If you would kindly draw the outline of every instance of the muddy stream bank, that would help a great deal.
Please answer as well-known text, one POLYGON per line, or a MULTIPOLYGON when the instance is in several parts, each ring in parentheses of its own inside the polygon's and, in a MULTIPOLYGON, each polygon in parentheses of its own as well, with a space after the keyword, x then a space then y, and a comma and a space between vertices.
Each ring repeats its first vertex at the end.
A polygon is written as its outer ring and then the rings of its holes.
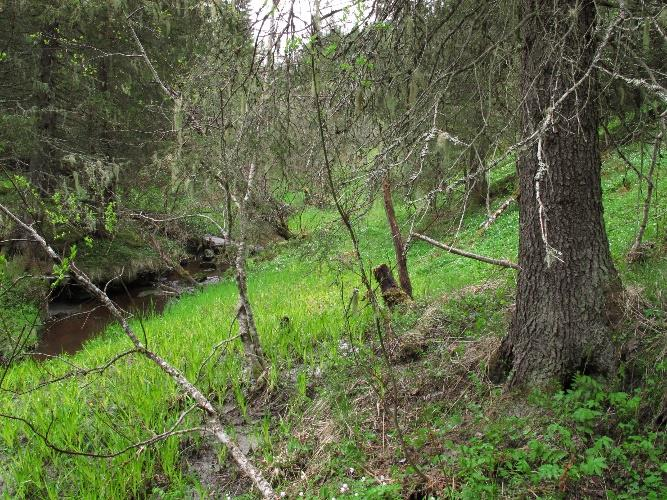
MULTIPOLYGON (((90 297, 80 294, 77 285, 72 285, 57 292, 48 304, 46 317, 39 333, 39 341, 35 350, 36 359, 42 360, 65 353, 71 354, 81 349, 86 341, 103 332, 106 327, 114 321, 109 310, 90 297)), ((192 284, 175 272, 169 272, 160 276, 155 276, 129 284, 125 287, 116 287, 107 293, 117 306, 134 316, 145 316, 151 314, 161 314, 169 302, 178 298, 181 293, 192 290, 192 284)), ((224 270, 211 264, 194 261, 183 266, 187 272, 203 285, 218 283, 224 270)))

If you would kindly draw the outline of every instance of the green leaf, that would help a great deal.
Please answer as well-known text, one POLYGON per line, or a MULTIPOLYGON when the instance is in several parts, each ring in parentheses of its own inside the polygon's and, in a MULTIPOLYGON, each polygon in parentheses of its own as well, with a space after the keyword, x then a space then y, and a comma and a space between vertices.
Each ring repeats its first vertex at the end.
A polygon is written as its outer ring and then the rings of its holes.
POLYGON ((323 55, 327 57, 332 55, 336 51, 337 47, 337 43, 332 43, 325 47, 323 51, 323 55))
POLYGON ((601 415, 601 412, 587 408, 582 407, 574 411, 572 415, 575 421, 582 423, 585 423, 590 421, 601 415))
POLYGON ((537 472, 540 479, 545 480, 552 480, 560 478, 564 470, 559 466, 555 464, 544 464, 540 466, 537 472))
POLYGON ((602 457, 589 457, 585 462, 581 464, 579 468, 582 473, 586 475, 601 475, 604 470, 607 466, 605 459, 602 457))
POLYGON ((610 437, 606 436, 602 436, 595 441, 594 447, 596 450, 609 449, 613 448, 614 444, 613 440, 610 437))
POLYGON ((69 270, 71 264, 76 257, 77 253, 77 246, 73 244, 70 248, 70 253, 68 257, 63 258, 61 264, 54 264, 53 269, 56 279, 52 285, 51 284, 52 288, 56 288, 66 277, 69 270))

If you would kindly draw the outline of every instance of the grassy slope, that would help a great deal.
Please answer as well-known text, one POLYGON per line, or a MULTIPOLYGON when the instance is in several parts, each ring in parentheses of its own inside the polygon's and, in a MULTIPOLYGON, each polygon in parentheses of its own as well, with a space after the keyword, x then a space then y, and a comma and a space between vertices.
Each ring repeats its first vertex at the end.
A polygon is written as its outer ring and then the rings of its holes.
MULTIPOLYGON (((250 288, 264 347, 273 362, 272 382, 286 379, 280 376, 295 368, 294 397, 283 421, 270 433, 283 443, 273 442, 266 430, 268 419, 252 424, 260 438, 262 458, 273 464, 280 462, 277 451, 299 445, 286 437, 312 409, 306 395, 311 375, 318 367, 331 374, 331 387, 349 384, 343 367, 350 365, 338 349, 346 329, 341 312, 358 280, 346 266, 350 264, 349 248, 331 213, 307 212, 302 222, 306 228, 336 228, 317 232, 309 240, 281 245, 274 259, 253 263, 250 275, 250 288), (281 317, 290 317, 290 329, 280 328, 281 317)), ((0 396, 0 411, 29 418, 43 433, 50 427, 49 438, 58 445, 87 451, 116 450, 168 427, 185 407, 168 380, 142 359, 131 356, 120 361, 102 377, 94 375, 68 381, 20 397, 5 393, 0 396)), ((200 438, 188 440, 171 439, 154 448, 99 461, 53 453, 21 423, 4 420, 0 429, 0 492, 13 497, 108 497, 142 496, 159 491, 170 492, 177 497, 202 487, 182 466, 181 446, 197 447, 200 438)), ((147 319, 143 324, 149 345, 184 371, 192 380, 197 377, 199 365, 215 343, 236 333, 232 321, 236 296, 233 284, 228 280, 171 305, 162 317, 147 319)), ((655 257, 645 264, 628 267, 622 258, 633 239, 640 202, 635 175, 629 174, 630 190, 623 185, 623 165, 613 156, 606 163, 603 184, 607 224, 613 253, 626 283, 639 283, 653 296, 664 286, 667 266, 664 256, 655 257)), ((443 253, 418 241, 410 252, 411 272, 417 296, 423 302, 463 287, 491 280, 503 282, 504 296, 511 296, 512 272, 443 253)), ((87 344, 84 350, 66 361, 55 360, 41 365, 29 362, 11 368, 2 386, 19 392, 70 368, 68 363, 89 367, 101 364, 131 345, 113 327, 107 334, 87 344)), ((515 206, 482 236, 476 231, 485 216, 477 212, 466 217, 457 235, 444 227, 431 233, 454 244, 494 257, 516 258, 518 212, 515 206)), ((199 385, 219 401, 233 401, 245 408, 242 365, 238 345, 231 343, 228 354, 202 372, 199 385)), ((343 451, 328 463, 329 473, 303 482, 306 492, 327 496, 338 492, 350 462, 364 464, 365 456, 352 431, 344 441, 331 445, 343 451)), ((357 224, 364 254, 372 264, 394 260, 382 211, 377 206, 357 224)), ((354 492, 373 497, 392 492, 391 479, 376 478, 367 482, 349 479, 354 492)), ((366 320, 363 314, 352 325, 352 336, 361 336, 366 320)), ((340 419, 354 421, 352 407, 337 406, 340 419)), ((667 183, 659 179, 660 213, 667 206, 662 195, 667 183)), ((476 323, 468 329, 484 331, 486 322, 476 323)), ((652 240, 656 225, 652 222, 645 239, 652 240)), ((634 161, 638 159, 637 151, 628 150, 634 161)), ((409 314, 397 323, 413 321, 409 314)), ((406 472, 397 471, 395 481, 406 472)), ((471 455, 487 456, 479 450, 471 455)))

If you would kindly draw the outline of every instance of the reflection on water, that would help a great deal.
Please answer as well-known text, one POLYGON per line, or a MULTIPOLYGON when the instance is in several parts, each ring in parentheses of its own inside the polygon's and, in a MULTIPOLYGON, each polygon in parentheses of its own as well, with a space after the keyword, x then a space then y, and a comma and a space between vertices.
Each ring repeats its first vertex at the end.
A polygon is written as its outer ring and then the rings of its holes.
MULTIPOLYGON (((102 332, 113 320, 110 311, 92 298, 81 302, 73 302, 63 298, 56 298, 49 304, 48 311, 49 318, 45 321, 40 333, 40 340, 36 349, 36 358, 41 360, 64 353, 73 353, 81 349, 84 342, 102 332)), ((151 286, 129 287, 109 294, 114 303, 123 310, 135 316, 145 316, 152 313, 160 314, 169 301, 191 287, 188 282, 176 274, 171 274, 151 286)), ((202 284, 209 284, 219 281, 220 270, 203 267, 196 262, 185 267, 190 274, 203 278, 202 284)))

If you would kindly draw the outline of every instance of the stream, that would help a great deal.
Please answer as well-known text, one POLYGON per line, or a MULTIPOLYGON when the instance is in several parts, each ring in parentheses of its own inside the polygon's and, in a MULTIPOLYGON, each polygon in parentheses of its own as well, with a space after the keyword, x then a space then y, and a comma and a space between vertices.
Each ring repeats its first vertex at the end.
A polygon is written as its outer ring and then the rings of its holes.
MULTIPOLYGON (((109 310, 94 299, 82 297, 68 297, 66 293, 61 293, 50 301, 47 310, 47 316, 40 330, 35 359, 42 360, 65 353, 71 354, 81 349, 86 341, 101 333, 114 320, 109 310)), ((109 296, 118 307, 134 316, 144 316, 162 313, 168 302, 177 298, 181 293, 192 289, 192 284, 173 271, 151 282, 143 282, 136 284, 129 284, 126 288, 108 292, 109 296)), ((195 260, 184 267, 192 276, 196 276, 203 285, 217 283, 224 269, 218 269, 195 260)))

